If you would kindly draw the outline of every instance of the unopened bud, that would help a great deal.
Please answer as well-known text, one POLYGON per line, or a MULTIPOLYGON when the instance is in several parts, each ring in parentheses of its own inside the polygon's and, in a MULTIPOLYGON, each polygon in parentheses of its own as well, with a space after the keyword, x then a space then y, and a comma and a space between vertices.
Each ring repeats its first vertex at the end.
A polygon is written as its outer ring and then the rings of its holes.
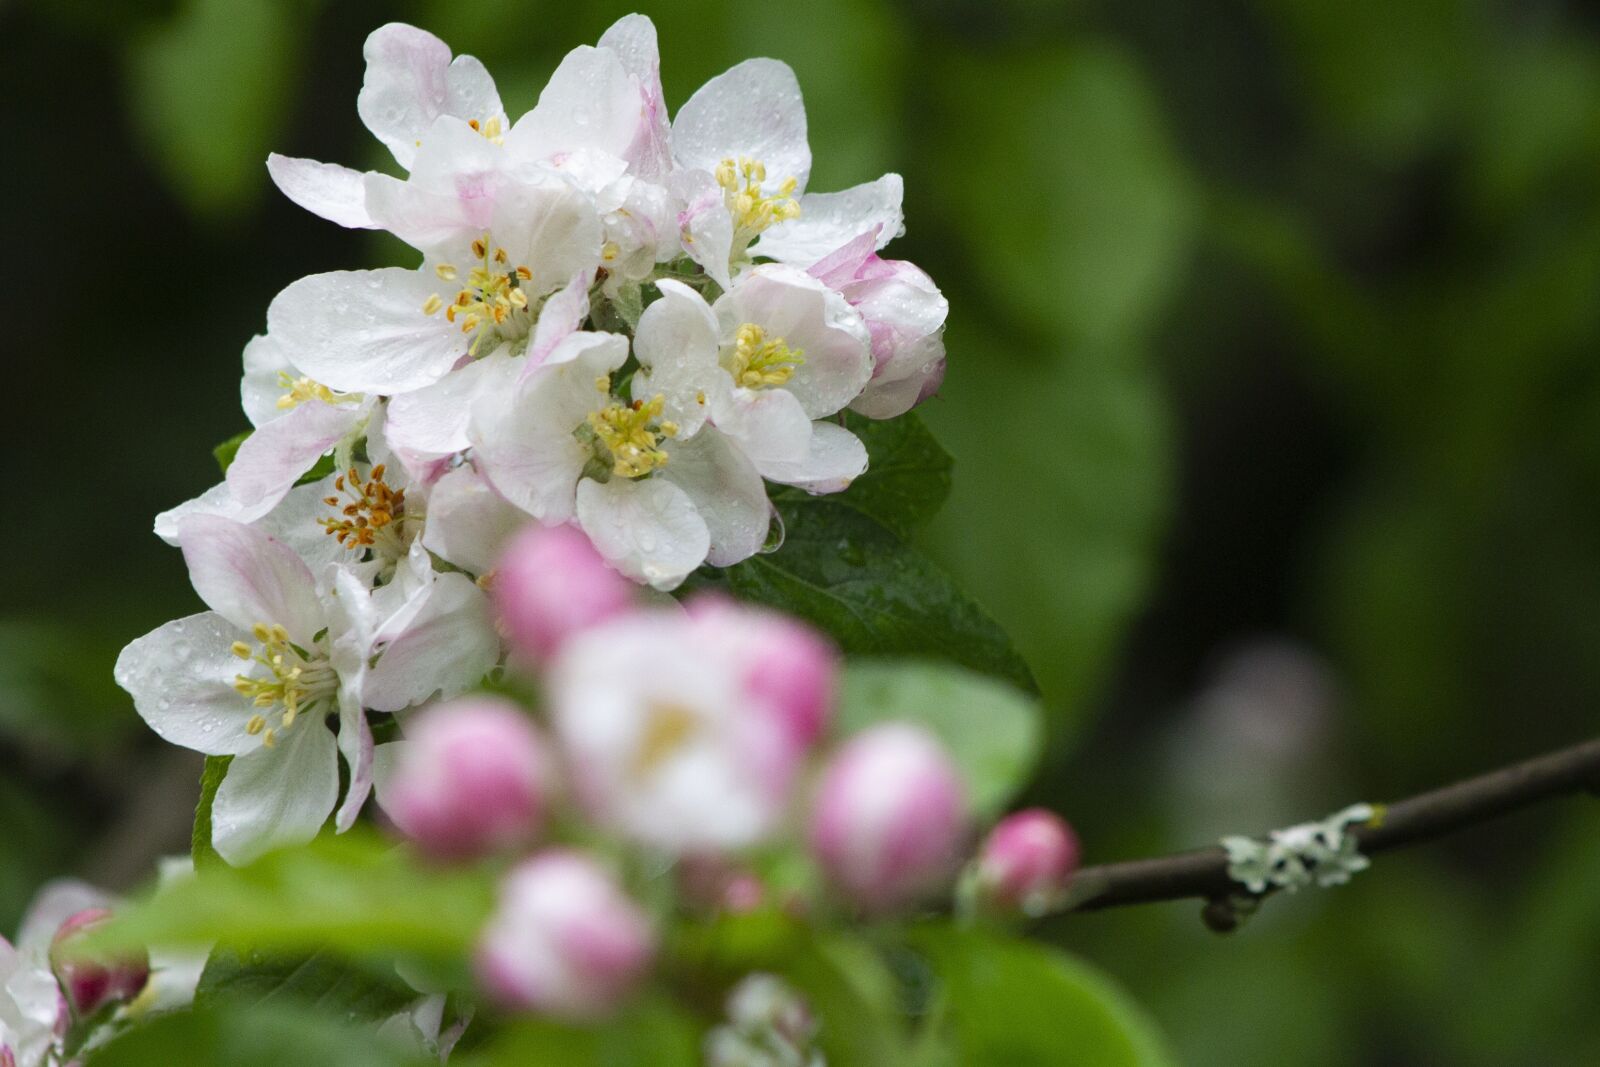
POLYGON ((574 851, 550 851, 532 858, 512 870, 501 886, 498 907, 481 935, 475 961, 480 982, 491 997, 507 1008, 537 1012, 568 1019, 593 1019, 610 1013, 628 994, 647 969, 654 954, 655 935, 645 915, 594 861, 574 851))
POLYGON ((547 659, 570 635, 627 610, 633 603, 634 585, 609 567, 581 530, 568 526, 543 527, 533 525, 516 536, 507 547, 495 571, 491 590, 502 625, 512 647, 537 660, 547 659))
POLYGON ((824 771, 808 831, 811 851, 832 883, 863 908, 880 912, 907 905, 944 883, 951 873, 968 824, 963 784, 947 753, 933 736, 918 726, 896 723, 870 728, 847 742, 824 771))
POLYGON ((1042 914, 1059 901, 1078 865, 1080 853, 1078 838, 1068 823, 1048 810, 1033 808, 1009 815, 993 828, 981 848, 976 869, 976 883, 981 899, 990 906, 1031 915, 1042 914))
POLYGON ((445 861, 472 858, 529 843, 541 827, 551 787, 552 763, 534 724, 515 704, 495 698, 472 697, 441 704, 410 719, 394 770, 383 793, 383 807, 397 828, 429 855, 445 861))
POLYGON ((79 1018, 91 1016, 107 1005, 133 999, 143 990, 149 978, 149 963, 146 953, 127 954, 112 958, 85 952, 80 943, 89 931, 109 919, 111 912, 104 908, 89 908, 75 913, 65 920, 55 934, 49 951, 50 963, 73 1013, 79 1018))

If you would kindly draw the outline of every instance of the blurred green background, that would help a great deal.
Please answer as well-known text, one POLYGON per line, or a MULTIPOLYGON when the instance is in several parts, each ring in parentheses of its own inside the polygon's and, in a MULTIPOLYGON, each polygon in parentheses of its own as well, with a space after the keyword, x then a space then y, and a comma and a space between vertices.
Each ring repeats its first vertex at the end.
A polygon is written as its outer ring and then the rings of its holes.
MULTIPOLYGON (((1031 797, 1070 815, 1094 861, 1124 858, 1319 816, 1352 799, 1398 796, 1586 735, 1600 688, 1600 10, 1578 3, 1421 0, 1121 0, 818 0, 792 5, 681 1, 639 5, 658 21, 669 104, 739 58, 766 53, 793 64, 806 91, 818 191, 903 172, 910 232, 892 251, 929 269, 952 301, 947 388, 923 413, 958 461, 956 490, 927 544, 1013 632, 1039 674, 1055 718, 1051 758, 1031 797)), ((0 8, 0 101, 6 141, 7 482, 0 551, 0 929, 11 931, 34 885, 67 871, 126 887, 187 840, 195 762, 148 736, 109 676, 121 643, 196 606, 178 555, 149 533, 152 516, 216 480, 209 446, 239 431, 238 356, 276 290, 303 273, 409 260, 400 247, 311 218, 274 194, 262 163, 269 150, 376 167, 389 162, 355 117, 364 35, 392 18, 419 23, 490 64, 512 115, 527 108, 562 53, 631 8, 613 3, 368 3, 307 0, 15 0, 0 8)), ((1571 801, 1391 859, 1338 892, 1276 900, 1234 937, 1206 935, 1189 904, 1056 920, 1045 933, 1118 975, 1160 1021, 1187 1064, 1592 1064, 1600 1061, 1600 807, 1571 801)))

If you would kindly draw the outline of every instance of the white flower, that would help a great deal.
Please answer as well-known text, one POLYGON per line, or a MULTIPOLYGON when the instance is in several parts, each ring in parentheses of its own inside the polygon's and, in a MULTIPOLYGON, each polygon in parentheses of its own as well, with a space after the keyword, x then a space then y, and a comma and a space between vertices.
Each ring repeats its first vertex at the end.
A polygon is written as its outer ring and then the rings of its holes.
POLYGON ((835 423, 817 421, 837 412, 857 398, 872 372, 868 332, 859 314, 837 293, 797 268, 774 264, 751 268, 711 307, 692 288, 666 279, 658 283, 663 295, 641 316, 635 349, 641 365, 634 392, 662 393, 668 415, 690 433, 707 421, 733 440, 765 478, 822 493, 841 490, 865 469, 868 457, 859 439, 835 423))
POLYGON ((321 591, 307 566, 290 548, 257 529, 221 517, 198 515, 181 522, 179 538, 195 589, 213 611, 168 623, 123 649, 115 675, 151 727, 169 741, 212 755, 234 755, 213 809, 213 844, 229 862, 243 863, 274 845, 312 838, 334 808, 338 793, 336 743, 325 719, 338 713, 338 746, 350 768, 350 785, 337 822, 341 831, 351 825, 371 786, 372 736, 363 709, 400 710, 441 691, 453 694, 477 682, 499 656, 479 590, 464 575, 436 575, 419 544, 391 583, 372 593, 349 569, 339 568, 321 591))
POLYGON ((50 944, 61 923, 78 910, 103 904, 106 897, 84 884, 73 881, 56 881, 44 887, 27 910, 15 947, 0 936, 0 1063, 10 1067, 42 1067, 56 1049, 70 1022, 70 1010, 48 960, 50 944))
POLYGON ((559 524, 575 518, 601 553, 619 572, 662 589, 671 589, 706 559, 721 566, 752 555, 765 539, 769 515, 764 489, 754 468, 725 437, 709 429, 699 433, 682 430, 664 415, 665 399, 635 391, 631 404, 612 395, 610 377, 628 358, 627 338, 615 334, 573 333, 513 390, 482 396, 475 405, 470 433, 476 463, 500 495, 544 524, 559 524))

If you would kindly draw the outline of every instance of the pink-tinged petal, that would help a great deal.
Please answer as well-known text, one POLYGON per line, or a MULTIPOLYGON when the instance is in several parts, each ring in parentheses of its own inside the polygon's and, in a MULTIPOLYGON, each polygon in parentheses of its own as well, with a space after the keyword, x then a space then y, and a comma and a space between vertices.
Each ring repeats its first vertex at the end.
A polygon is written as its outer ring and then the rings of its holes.
POLYGON ((286 197, 311 213, 345 227, 371 229, 377 226, 367 211, 362 173, 340 165, 274 154, 269 155, 267 165, 272 180, 286 197))
POLYGON ((531 164, 585 149, 596 150, 621 159, 634 141, 643 106, 635 81, 628 74, 616 52, 580 45, 565 56, 539 96, 538 104, 517 122, 504 143, 508 153, 531 164))
POLYGON ((497 195, 505 183, 501 173, 502 151, 459 119, 443 115, 435 121, 417 155, 410 175, 405 181, 374 172, 365 176, 364 192, 366 207, 375 223, 424 253, 438 253, 449 259, 489 228, 497 195))
POLYGON ((251 525, 286 545, 304 562, 315 578, 322 578, 329 563, 350 563, 359 555, 338 542, 320 520, 334 517, 339 509, 326 505, 326 497, 340 495, 335 483, 337 474, 329 474, 326 478, 291 489, 277 506, 251 525))
POLYGON ((337 391, 392 395, 423 387, 443 377, 466 351, 469 342, 457 327, 447 321, 442 311, 429 316, 423 311, 430 298, 440 292, 444 285, 432 272, 387 268, 373 271, 342 271, 309 276, 290 285, 273 300, 268 312, 269 331, 292 353, 301 371, 337 391))
POLYGON ((257 335, 246 346, 243 353, 244 372, 241 379, 241 404, 253 427, 283 416, 284 410, 277 405, 279 400, 288 391, 283 380, 287 376, 291 380, 301 377, 294 367, 287 351, 279 340, 268 335, 257 335))
POLYGON ((275 505, 318 460, 356 427, 365 414, 359 407, 330 405, 318 400, 312 400, 301 404, 281 417, 260 426, 240 446, 226 474, 226 482, 237 501, 246 508, 260 504, 275 505))
POLYGON ((698 514, 688 494, 680 486, 658 477, 635 482, 616 478, 605 484, 583 479, 577 489, 576 512, 579 523, 601 554, 622 574, 667 592, 674 588, 705 560, 711 546, 707 524, 698 514))
POLYGON ((250 640, 250 635, 212 611, 172 621, 129 644, 119 656, 113 673, 118 684, 132 696, 137 711, 157 734, 170 743, 212 755, 235 755, 259 748, 261 740, 246 733, 246 723, 254 712, 249 700, 234 690, 233 683, 243 665, 230 649, 235 640, 250 640))
POLYGON ((660 61, 656 30, 650 19, 642 14, 630 14, 620 19, 604 32, 597 43, 599 47, 614 52, 635 81, 641 99, 641 114, 635 136, 625 155, 639 176, 654 180, 668 173, 671 167, 670 124, 660 77, 660 61))
POLYGON ((722 159, 748 157, 764 162, 768 177, 766 190, 771 192, 792 176, 803 191, 812 168, 805 113, 799 84, 788 65, 774 59, 758 58, 745 61, 707 82, 681 107, 672 127, 673 153, 680 166, 713 172, 722 159))
POLYGON ((889 360, 879 365, 877 373, 857 399, 851 405, 851 409, 871 419, 889 419, 904 413, 937 393, 945 374, 946 357, 942 330, 895 347, 889 360))
POLYGON ((709 533, 709 549, 705 560, 715 566, 730 566, 757 553, 766 540, 772 512, 762 480, 754 465, 726 436, 708 427, 689 439, 673 443, 669 462, 660 475, 685 490, 709 533))
POLYGON ((233 865, 246 864, 273 848, 304 843, 314 838, 333 810, 338 797, 339 780, 335 739, 318 716, 298 720, 293 728, 278 734, 276 744, 270 748, 258 744, 255 749, 233 759, 214 800, 212 815, 213 845, 224 860, 233 865))
POLYGON ((179 527, 186 518, 196 515, 216 516, 247 524, 257 522, 272 511, 277 504, 269 497, 248 506, 240 504, 225 480, 212 487, 199 496, 157 515, 154 524, 154 533, 169 544, 177 547, 179 527))
POLYGON ((591 309, 589 291, 594 279, 594 271, 582 270, 573 275, 565 286, 550 296, 542 308, 526 353, 525 367, 521 375, 523 379, 544 364, 557 345, 578 331, 589 315, 591 309))
POLYGON ((472 467, 463 466, 447 472, 431 489, 427 502, 427 521, 422 537, 424 546, 439 557, 475 575, 485 575, 493 569, 505 545, 518 530, 529 523, 527 515, 500 497, 472 467))
POLYGON ((807 453, 812 435, 812 423, 799 401, 792 393, 780 388, 754 390, 724 386, 713 395, 711 418, 716 428, 736 441, 743 452, 763 471, 771 464, 800 461, 807 453))
POLYGON ((519 362, 506 353, 498 351, 451 372, 433 384, 395 397, 388 404, 384 429, 391 448, 415 454, 447 455, 470 447, 467 431, 472 405, 480 395, 509 387, 521 370, 519 362))
POLYGON ((880 249, 904 232, 902 207, 903 181, 899 174, 890 173, 876 180, 837 193, 807 194, 801 199, 799 217, 776 225, 764 233, 750 250, 752 254, 804 267, 813 265, 848 242, 865 234, 873 234, 873 249, 880 249))
POLYGON ((315 634, 327 624, 310 570, 291 549, 259 530, 224 518, 192 515, 180 524, 179 540, 194 588, 207 605, 238 628, 248 631, 260 623, 283 626, 296 644, 309 649, 315 634))
POLYGON ((875 230, 857 235, 808 267, 806 272, 831 288, 841 290, 850 283, 856 280, 867 263, 875 258, 878 234, 875 230))
POLYGON ((679 236, 682 248, 724 291, 731 286, 729 270, 733 238, 732 218, 725 203, 722 190, 710 172, 702 170, 678 170, 667 176, 668 193, 684 205, 678 216, 679 236))
POLYGON ((687 437, 696 434, 708 415, 709 396, 727 377, 718 365, 719 329, 716 317, 699 293, 680 282, 664 279, 657 283, 662 295, 640 315, 633 350, 641 365, 632 383, 633 396, 646 399, 660 393, 665 398, 665 416, 678 423, 680 435, 687 437))
POLYGON ((361 701, 359 687, 350 683, 340 694, 338 748, 345 760, 349 773, 349 781, 344 799, 336 812, 335 827, 342 834, 351 828, 372 790, 373 785, 375 742, 361 701))
POLYGON ((110 910, 118 901, 108 892, 81 880, 70 878, 58 878, 47 883, 39 889, 28 906, 18 931, 17 944, 22 951, 47 952, 53 939, 64 923, 79 913, 90 910, 110 910))
POLYGON ((598 268, 604 231, 590 199, 572 184, 558 177, 548 177, 535 182, 525 181, 508 184, 499 193, 491 225, 494 244, 505 249, 513 265, 527 267, 533 276, 522 284, 531 295, 544 295, 568 284, 574 275, 598 268))
POLYGON ((500 646, 484 592, 470 579, 459 573, 439 574, 406 610, 400 624, 384 623, 376 636, 376 644, 384 648, 378 663, 369 671, 361 693, 362 703, 378 711, 396 711, 418 704, 435 695, 447 699, 478 685, 499 660, 500 646))
POLYGON ((491 77, 479 61, 465 55, 452 61, 449 46, 430 33, 405 24, 391 23, 371 33, 365 44, 366 72, 356 109, 369 130, 391 149, 400 165, 410 168, 417 151, 417 144, 440 115, 449 115, 469 120, 485 120, 502 115, 503 109, 491 77))
POLYGON ((840 492, 865 471, 868 463, 868 455, 862 442, 848 430, 833 423, 817 422, 812 425, 812 435, 805 455, 794 461, 767 462, 759 464, 763 476, 772 481, 798 486, 813 494, 840 492))

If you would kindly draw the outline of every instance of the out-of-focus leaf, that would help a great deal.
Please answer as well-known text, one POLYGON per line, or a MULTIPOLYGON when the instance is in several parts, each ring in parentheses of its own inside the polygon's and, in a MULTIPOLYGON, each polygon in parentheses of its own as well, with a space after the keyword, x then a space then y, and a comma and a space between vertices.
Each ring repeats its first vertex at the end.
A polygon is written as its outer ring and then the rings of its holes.
POLYGON ((187 0, 177 18, 137 39, 128 53, 130 102, 168 180, 196 213, 216 219, 248 203, 267 184, 263 161, 272 149, 294 99, 292 83, 305 49, 302 42, 309 5, 288 0, 187 0))
POLYGON ((108 945, 206 945, 217 942, 283 955, 329 952, 356 959, 409 955, 447 963, 464 958, 492 907, 493 890, 486 873, 430 869, 379 837, 359 830, 269 854, 246 867, 213 866, 198 869, 195 878, 177 881, 120 915, 101 935, 108 945))
POLYGON ((0 620, 0 735, 18 741, 28 748, 64 758, 87 753, 98 754, 116 747, 140 727, 126 696, 116 686, 107 667, 115 658, 117 642, 105 640, 97 629, 20 618, 0 620))
POLYGON ((839 709, 839 727, 846 732, 855 732, 882 721, 907 721, 921 724, 940 738, 961 770, 970 791, 969 800, 981 818, 996 815, 1026 782, 1035 764, 1042 739, 1040 715, 1036 702, 1006 683, 947 664, 859 660, 846 667, 839 709))
POLYGON ((794 613, 818 626, 850 653, 913 654, 944 658, 1032 689, 1031 674, 1003 631, 934 564, 861 512, 822 497, 788 501, 778 506, 786 528, 785 544, 777 552, 752 558, 718 573, 730 592, 740 598, 794 613))
POLYGON ((359 968, 323 953, 287 956, 242 951, 220 946, 208 956, 195 996, 195 1008, 225 1007, 252 1008, 262 1005, 315 1005, 318 1009, 353 1020, 383 1021, 420 996, 393 972, 359 968))
POLYGON ((936 1013, 937 1023, 950 1033, 960 1063, 1028 1067, 1168 1067, 1172 1062, 1153 1023, 1111 980, 1081 961, 1029 943, 947 928, 927 928, 919 933, 914 942, 926 952, 941 983, 942 1012, 936 1013))
POLYGON ((463 1060, 468 1067, 524 1067, 535 1064, 568 1065, 575 1067, 632 1067, 638 1063, 662 1067, 699 1067, 702 1025, 667 1003, 655 1002, 638 1005, 601 1026, 577 1027, 539 1020, 512 1022, 481 1051, 463 1060))
POLYGON ((247 1010, 181 1012, 157 1018, 124 1034, 87 1058, 91 1067, 282 1067, 286 1064, 350 1067, 424 1067, 433 1061, 386 1041, 365 1024, 356 1025, 298 1005, 258 1004, 247 1010))
MULTIPOLYGON (((864 441, 869 454, 869 469, 844 492, 828 496, 829 502, 854 508, 907 540, 936 514, 950 493, 952 460, 918 417, 910 413, 888 421, 870 420, 852 413, 847 415, 844 425, 864 441)), ((775 500, 803 501, 809 498, 802 490, 781 486, 770 493, 775 500)))

